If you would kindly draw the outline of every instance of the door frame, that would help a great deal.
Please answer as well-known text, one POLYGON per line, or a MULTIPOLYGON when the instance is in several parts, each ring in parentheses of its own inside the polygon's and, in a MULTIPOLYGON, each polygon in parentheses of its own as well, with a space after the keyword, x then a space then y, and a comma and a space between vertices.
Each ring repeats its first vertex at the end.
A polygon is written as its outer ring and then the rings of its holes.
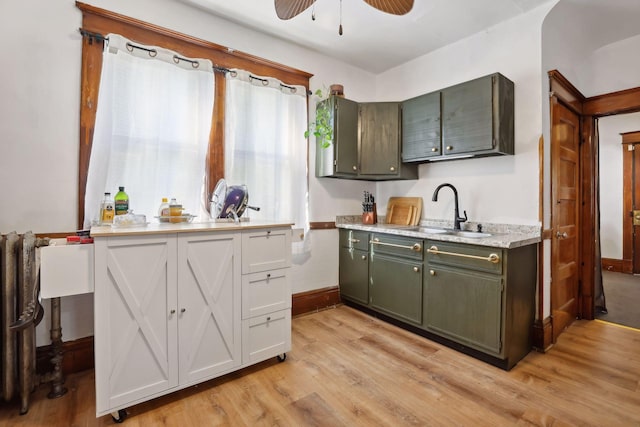
MULTIPOLYGON (((557 70, 552 70, 548 72, 549 82, 549 107, 552 108, 554 102, 561 102, 580 116, 581 128, 580 161, 580 191, 582 199, 582 209, 578 233, 580 233, 581 248, 579 268, 579 294, 578 317, 590 320, 594 318, 595 308, 594 294, 595 290, 596 247, 593 237, 598 206, 597 190, 599 181, 598 166, 597 119, 606 116, 636 112, 640 112, 640 87, 600 95, 587 98, 557 70)), ((539 339, 535 344, 537 348, 546 349, 552 344, 553 319, 545 319, 542 304, 539 302, 538 315, 540 332, 533 334, 539 339)), ((543 230, 542 236, 544 240, 552 238, 552 230, 543 230)))

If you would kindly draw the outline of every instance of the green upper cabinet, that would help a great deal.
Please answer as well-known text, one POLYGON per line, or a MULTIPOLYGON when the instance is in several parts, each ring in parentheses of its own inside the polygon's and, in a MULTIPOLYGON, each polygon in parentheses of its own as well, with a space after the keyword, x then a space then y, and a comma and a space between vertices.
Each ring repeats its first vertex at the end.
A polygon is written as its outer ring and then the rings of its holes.
POLYGON ((419 162, 449 160, 459 158, 514 154, 514 84, 501 74, 496 73, 431 93, 407 100, 402 104, 403 112, 403 161, 408 162, 419 162))
POLYGON ((448 156, 469 153, 480 155, 514 154, 514 87, 512 82, 500 74, 496 73, 442 90, 442 129, 443 155, 448 156))
POLYGON ((329 105, 330 111, 331 122, 333 129, 333 139, 330 147, 324 148, 317 144, 316 159, 316 176, 348 177, 355 178, 358 173, 358 128, 359 110, 358 103, 344 98, 332 96, 320 104, 329 105))
POLYGON ((316 154, 316 176, 372 180, 417 179, 417 166, 413 164, 402 165, 401 158, 400 104, 395 102, 369 103, 359 103, 338 97, 331 97, 324 103, 330 103, 331 107, 334 136, 331 147, 323 148, 318 143, 316 154))
POLYGON ((435 92, 416 97, 403 102, 402 105, 402 158, 404 162, 419 161, 429 157, 437 156, 441 156, 441 134, 440 111, 440 92, 435 92))

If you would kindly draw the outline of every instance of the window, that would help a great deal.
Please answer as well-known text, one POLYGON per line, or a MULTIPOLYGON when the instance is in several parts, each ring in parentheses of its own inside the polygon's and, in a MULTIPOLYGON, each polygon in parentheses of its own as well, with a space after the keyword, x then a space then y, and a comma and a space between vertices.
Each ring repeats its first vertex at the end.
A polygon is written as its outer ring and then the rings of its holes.
POLYGON ((249 201, 260 207, 260 211, 250 215, 262 219, 290 220, 298 227, 307 228, 307 145, 304 136, 307 120, 306 88, 299 86, 283 85, 278 79, 256 76, 241 70, 234 70, 227 75, 226 95, 225 146, 226 158, 225 165, 227 182, 233 184, 246 184, 250 194, 249 201))
MULTIPOLYGON (((78 202, 78 221, 80 228, 84 217, 85 193, 89 163, 93 141, 102 59, 103 34, 117 33, 139 44, 158 46, 178 52, 180 56, 196 58, 206 58, 212 62, 215 69, 227 69, 236 68, 246 70, 257 75, 267 75, 280 80, 287 85, 300 85, 308 89, 311 74, 222 46, 89 5, 81 3, 75 3, 83 14, 83 39, 80 116, 80 140, 78 202)), ((225 95, 226 93, 224 73, 215 72, 215 97, 206 164, 205 187, 208 195, 212 192, 217 181, 225 175, 224 166, 225 155, 224 150, 225 95)))
POLYGON ((99 204, 105 191, 115 194, 119 186, 124 186, 131 200, 130 209, 151 219, 156 213, 162 197, 176 197, 188 213, 200 216, 207 215, 203 201, 205 197, 203 181, 213 106, 213 69, 210 60, 184 58, 171 51, 151 46, 136 45, 119 35, 110 34, 103 58, 99 100, 85 195, 85 228, 99 217, 99 204))

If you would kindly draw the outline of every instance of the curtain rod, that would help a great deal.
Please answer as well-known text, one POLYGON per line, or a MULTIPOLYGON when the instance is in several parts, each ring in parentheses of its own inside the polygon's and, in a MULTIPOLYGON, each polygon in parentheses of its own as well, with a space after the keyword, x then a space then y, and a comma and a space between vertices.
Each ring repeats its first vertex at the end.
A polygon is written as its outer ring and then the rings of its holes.
MULTIPOLYGON (((79 28, 79 32, 83 37, 87 37, 89 40, 89 44, 93 44, 93 42, 101 42, 108 41, 108 38, 101 34, 97 33, 90 32, 82 28, 79 28)), ((142 46, 138 46, 128 41, 126 45, 128 50, 137 49, 143 50, 148 52, 150 56, 155 57, 158 52, 154 49, 150 49, 142 46)), ((191 60, 187 58, 181 57, 175 54, 173 58, 176 63, 183 61, 190 62, 194 68, 198 68, 199 64, 197 60, 191 60)), ((231 71, 227 68, 218 66, 213 64, 212 68, 214 72, 227 73, 231 71)))

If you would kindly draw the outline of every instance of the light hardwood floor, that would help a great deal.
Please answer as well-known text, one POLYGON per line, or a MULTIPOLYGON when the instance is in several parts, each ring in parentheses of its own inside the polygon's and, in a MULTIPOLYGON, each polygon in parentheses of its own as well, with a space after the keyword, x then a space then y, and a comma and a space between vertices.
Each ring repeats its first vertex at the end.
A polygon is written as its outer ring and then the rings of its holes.
MULTIPOLYGON (((293 322, 293 348, 283 364, 272 360, 233 374, 129 408, 129 415, 123 425, 133 427, 170 426, 441 426, 510 426, 517 425, 640 426, 640 331, 596 321, 577 321, 564 332, 555 346, 545 354, 532 352, 509 373, 341 305, 337 308, 295 318, 293 322)), ((114 425, 110 416, 95 418, 93 371, 87 371, 67 378, 68 395, 56 400, 48 400, 46 385, 34 393, 29 413, 21 417, 15 404, 0 404, 0 426, 91 426, 114 425)))

